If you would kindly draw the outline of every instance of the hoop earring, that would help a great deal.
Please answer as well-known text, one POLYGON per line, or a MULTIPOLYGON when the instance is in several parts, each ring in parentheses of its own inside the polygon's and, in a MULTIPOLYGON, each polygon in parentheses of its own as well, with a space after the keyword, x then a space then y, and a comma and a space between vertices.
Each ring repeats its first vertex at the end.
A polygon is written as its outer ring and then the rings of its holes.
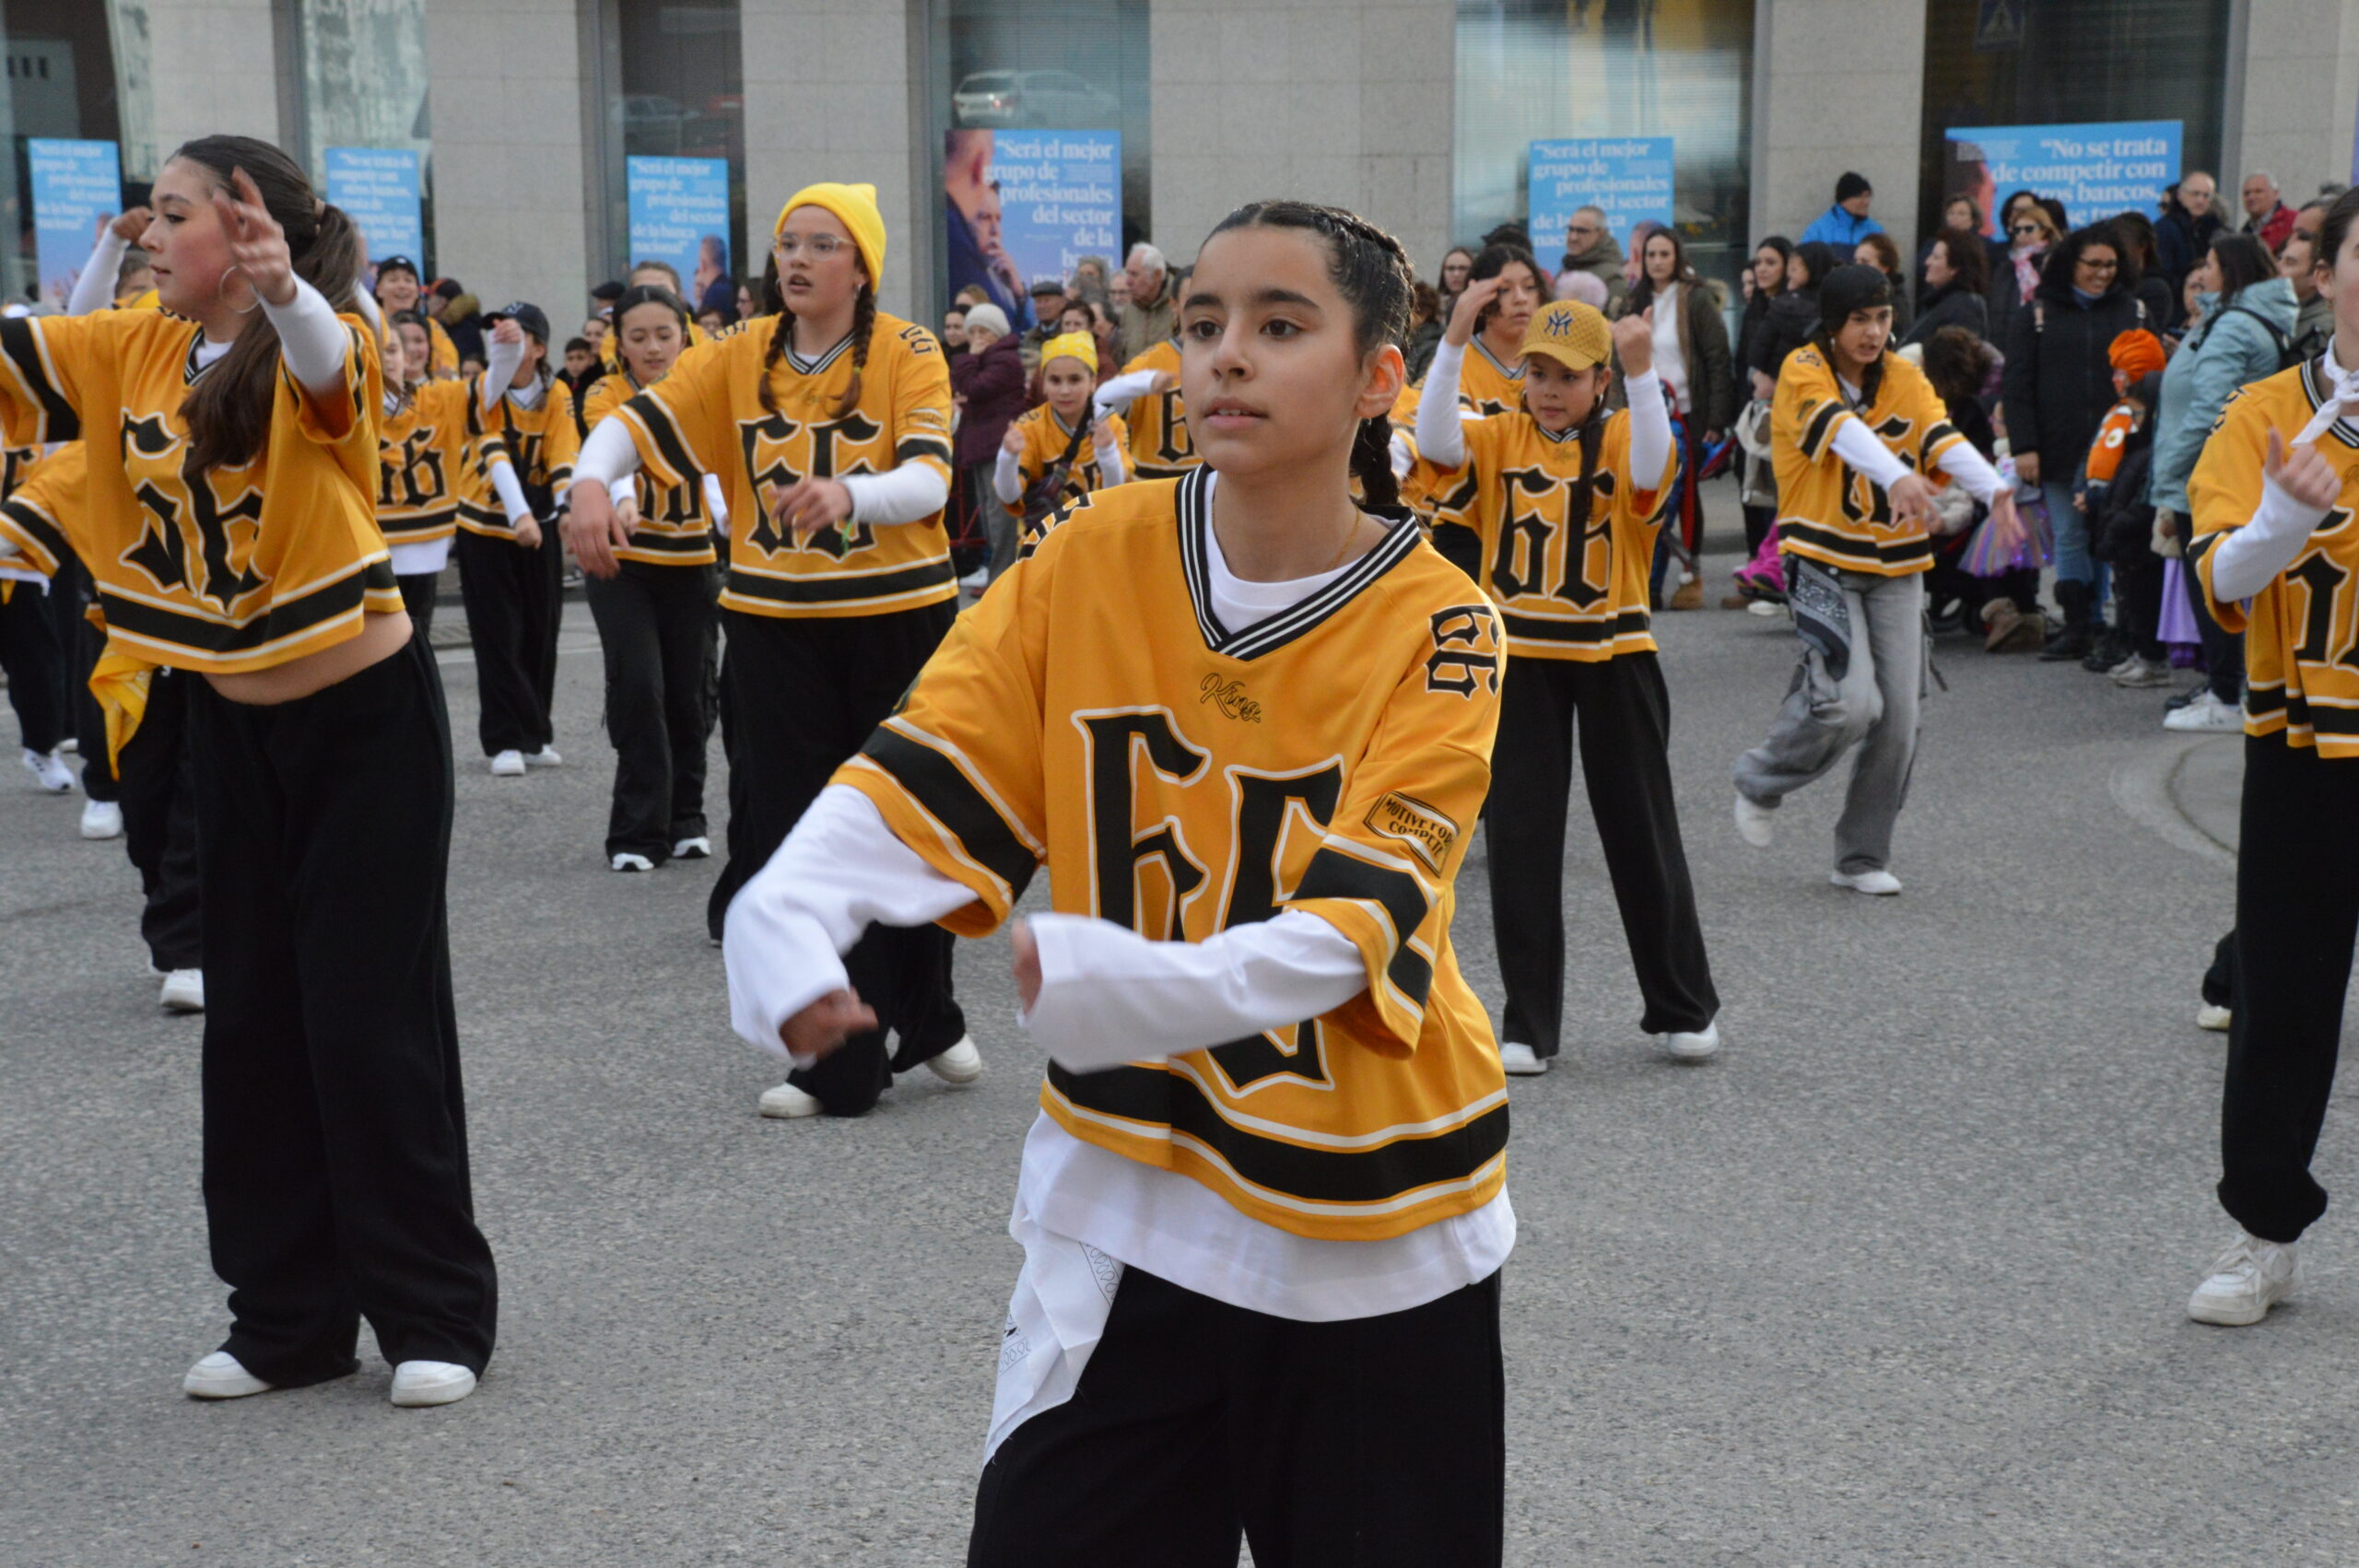
MULTIPOLYGON (((241 315, 252 314, 260 307, 261 302, 258 291, 248 279, 248 286, 251 298, 249 305, 243 308, 231 307, 234 312, 241 315)), ((240 266, 234 264, 225 271, 217 286, 217 298, 226 305, 226 283, 229 276, 242 270, 240 266)))

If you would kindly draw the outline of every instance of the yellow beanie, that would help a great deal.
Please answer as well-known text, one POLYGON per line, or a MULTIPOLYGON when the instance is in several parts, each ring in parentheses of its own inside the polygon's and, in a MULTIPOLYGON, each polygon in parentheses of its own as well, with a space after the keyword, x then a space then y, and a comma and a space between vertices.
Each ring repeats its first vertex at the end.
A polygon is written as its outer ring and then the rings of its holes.
POLYGON ((773 230, 774 239, 780 232, 789 215, 799 206, 817 206, 830 213, 843 222, 858 250, 872 287, 881 288, 883 264, 886 245, 886 230, 876 202, 875 186, 866 183, 819 182, 807 186, 790 198, 781 208, 773 230))
POLYGON ((1088 333, 1076 332, 1061 334, 1045 341, 1040 349, 1040 362, 1044 366, 1057 357, 1073 357, 1084 363, 1093 374, 1099 369, 1095 339, 1088 333))

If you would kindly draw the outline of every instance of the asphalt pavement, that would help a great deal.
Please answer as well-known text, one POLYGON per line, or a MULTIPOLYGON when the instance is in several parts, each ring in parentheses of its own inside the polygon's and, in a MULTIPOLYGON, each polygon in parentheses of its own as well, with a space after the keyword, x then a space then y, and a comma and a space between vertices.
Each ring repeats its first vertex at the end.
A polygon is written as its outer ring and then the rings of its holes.
MULTIPOLYGON (((1637 1032, 1639 1004, 1586 808, 1577 801, 1567 872, 1573 948, 1567 1053, 1547 1077, 1515 1081, 1509 1183, 1521 1230, 1506 1281, 1509 1562, 1733 1565, 2329 1563, 2359 1559, 2359 1268, 2339 1209, 2306 1242, 2306 1288, 2259 1328, 2228 1331, 2189 1323, 2183 1301, 2232 1228, 2212 1198, 2222 1038, 2193 1028, 2198 977, 2230 914, 2236 742, 2165 736, 2156 694, 1947 638, 1895 863, 1907 893, 1875 901, 1826 885, 1838 779, 1790 800, 1766 852, 1741 846, 1730 823, 1730 765, 1767 724, 1793 661, 1785 622, 1714 610, 1661 617, 1682 813, 1724 1008, 1719 1060, 1674 1066, 1637 1032)), ((76 802, 41 797, 11 767, 0 793, 0 1564, 336 1565, 950 1564, 960 1561, 1015 1249, 1003 1229, 1041 1061, 1015 1027, 1005 938, 959 944, 958 984, 990 1071, 963 1093, 915 1074, 863 1121, 765 1122, 754 1108, 775 1071, 728 1032, 721 958, 702 936, 711 863, 615 876, 599 853, 611 769, 590 619, 569 605, 557 721, 563 769, 498 780, 475 757, 473 668, 463 649, 442 655, 462 755, 451 901, 478 1209, 501 1266, 500 1345, 479 1393, 456 1408, 397 1411, 366 1336, 361 1374, 333 1385, 209 1407, 182 1398, 179 1376, 224 1330, 199 1202, 196 1021, 162 1016, 135 933, 136 882, 118 846, 75 837, 76 802)), ((1497 995, 1484 875, 1461 881, 1459 945, 1478 992, 1497 995)), ((2318 1157, 2330 1188, 2353 1178, 2341 1096, 2318 1157)))

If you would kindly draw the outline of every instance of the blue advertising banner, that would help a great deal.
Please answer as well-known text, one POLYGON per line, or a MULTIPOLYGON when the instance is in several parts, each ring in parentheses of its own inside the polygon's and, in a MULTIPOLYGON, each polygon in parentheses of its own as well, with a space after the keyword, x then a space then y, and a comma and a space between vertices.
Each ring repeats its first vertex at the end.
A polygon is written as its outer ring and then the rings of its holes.
POLYGON ((1528 157, 1528 216, 1535 253, 1551 261, 1562 251, 1566 224, 1579 207, 1594 206, 1603 210, 1609 232, 1626 248, 1632 228, 1641 221, 1670 225, 1672 219, 1674 137, 1591 137, 1532 141, 1528 157))
POLYGON ((1997 234, 1996 203, 2006 194, 2021 188, 2061 201, 2073 225, 2132 210, 2154 216, 2161 191, 2180 178, 2182 154, 2182 122, 2172 120, 1950 129, 1945 135, 1943 197, 1963 194, 1973 198, 1985 217, 1985 233, 1997 234))
POLYGON ((1114 130, 1003 130, 953 132, 945 169, 948 279, 950 293, 979 284, 1009 316, 1012 329, 1020 330, 1033 324, 1028 289, 1035 282, 1068 280, 1080 258, 1095 253, 1121 266, 1121 135, 1114 130))
POLYGON ((418 152, 410 148, 328 147, 324 149, 325 200, 345 211, 361 230, 371 264, 400 255, 413 261, 427 277, 422 208, 422 168, 418 152))
POLYGON ((95 245, 100 220, 121 211, 122 185, 118 146, 115 142, 37 138, 27 139, 40 296, 44 303, 64 305, 95 245))
POLYGON ((731 277, 731 205, 727 161, 720 158, 631 156, 627 160, 630 261, 661 260, 675 269, 691 296, 687 301, 693 310, 699 303, 694 296, 710 279, 731 277))

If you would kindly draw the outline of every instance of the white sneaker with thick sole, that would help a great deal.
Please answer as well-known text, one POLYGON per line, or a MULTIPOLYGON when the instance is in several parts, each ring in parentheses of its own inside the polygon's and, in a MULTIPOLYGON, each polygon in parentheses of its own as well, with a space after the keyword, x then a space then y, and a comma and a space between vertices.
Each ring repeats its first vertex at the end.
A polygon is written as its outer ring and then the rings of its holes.
POLYGON ((821 1115, 825 1107, 820 1101, 791 1083, 783 1082, 763 1093, 758 1103, 759 1113, 762 1117, 781 1119, 793 1119, 821 1115))
POLYGON ((2260 1322, 2271 1306, 2290 1296, 2300 1281, 2296 1244, 2275 1244, 2243 1232, 2212 1264, 2209 1274, 2190 1296, 2188 1310, 2192 1320, 2218 1326, 2249 1326, 2260 1322))
POLYGON ((1904 885, 1889 870, 1874 869, 1858 873, 1847 873, 1838 870, 1830 873, 1830 884, 1869 895, 1890 896, 1901 894, 1904 885))
POLYGON ((2240 708, 2223 702, 2207 687, 2200 690, 2196 697, 2182 708, 2166 713, 2163 722, 2165 730, 2176 732, 2214 733, 2238 733, 2244 729, 2240 708))
POLYGON ((610 859, 610 870, 616 872, 646 872, 654 871, 654 862, 648 857, 629 852, 616 852, 610 859))
POLYGON ((488 770, 491 776, 503 778, 522 777, 526 771, 525 757, 520 750, 509 749, 497 754, 489 760, 488 770))
POLYGON ((468 1397, 477 1387, 477 1375, 463 1365, 432 1361, 417 1360, 404 1362, 395 1368, 390 1396, 391 1404, 405 1408, 423 1408, 454 1403, 468 1397))
POLYGON ((1661 1036, 1666 1048, 1672 1057, 1681 1061, 1700 1061, 1708 1059, 1717 1054, 1720 1044, 1716 1021, 1698 1032, 1673 1032, 1661 1036))
POLYGON ((2195 1021, 2199 1028, 2210 1032, 2225 1032, 2230 1029, 2233 1016, 2231 1009, 2205 1002, 2200 1006, 2195 1021))
POLYGON ((950 1048, 927 1060, 924 1064, 933 1074, 946 1083, 956 1086, 964 1086, 975 1082, 983 1073, 984 1063, 970 1036, 965 1036, 950 1048))
POLYGON ((1754 802, 1740 792, 1735 796, 1734 821, 1741 839, 1749 846, 1758 848, 1769 848, 1774 838, 1774 809, 1754 802))
POLYGON ((673 847, 672 855, 675 860, 698 860, 710 858, 711 854, 711 845, 709 837, 698 836, 678 840, 673 847))
POLYGON ((75 778, 71 769, 54 755, 26 749, 22 755, 23 765, 34 777, 40 789, 47 792, 57 793, 70 793, 75 786, 75 778))
POLYGON ((2166 661, 2150 660, 2134 655, 2130 660, 2108 673, 2113 684, 2127 688, 2143 688, 2165 686, 2174 684, 2172 668, 2166 661))
POLYGON ((205 989, 203 970, 191 968, 172 970, 164 977, 159 998, 160 1004, 166 1011, 177 1013, 194 1013, 205 1012, 205 989))
POLYGON ((989 570, 987 566, 969 573, 958 579, 959 586, 964 590, 979 593, 987 589, 990 583, 989 570))
POLYGON ((1509 1075, 1527 1076, 1543 1074, 1549 1069, 1549 1059, 1540 1058, 1530 1045, 1519 1042, 1503 1042, 1498 1048, 1503 1071, 1509 1075))
POLYGON ((118 802, 91 800, 86 802, 80 817, 79 833, 84 839, 101 840, 119 837, 124 829, 121 808, 118 802))
POLYGON ((532 754, 525 754, 523 760, 530 767, 557 767, 563 765, 562 756, 553 745, 546 745, 532 754))
POLYGON ((214 1400, 231 1399, 270 1391, 275 1387, 251 1374, 230 1352, 217 1351, 200 1359, 183 1377, 182 1391, 191 1398, 214 1400))

